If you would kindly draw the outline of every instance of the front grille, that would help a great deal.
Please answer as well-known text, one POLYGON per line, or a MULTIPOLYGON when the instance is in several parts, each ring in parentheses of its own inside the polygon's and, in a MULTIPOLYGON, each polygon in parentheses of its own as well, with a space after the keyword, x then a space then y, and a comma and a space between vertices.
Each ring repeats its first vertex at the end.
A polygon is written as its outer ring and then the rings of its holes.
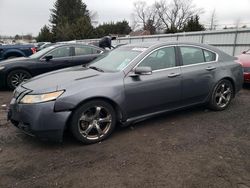
POLYGON ((244 72, 249 73, 250 73, 250 67, 245 67, 243 68, 244 72))

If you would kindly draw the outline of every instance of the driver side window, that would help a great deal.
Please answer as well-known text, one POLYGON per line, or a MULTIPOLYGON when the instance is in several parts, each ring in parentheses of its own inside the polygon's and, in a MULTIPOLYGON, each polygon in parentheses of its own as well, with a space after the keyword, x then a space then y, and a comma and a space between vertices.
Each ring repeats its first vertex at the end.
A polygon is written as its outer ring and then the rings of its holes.
POLYGON ((138 67, 151 67, 152 70, 159 70, 167 68, 175 67, 176 65, 175 48, 173 47, 167 47, 159 49, 152 53, 148 56, 140 63, 138 67))
POLYGON ((66 57, 70 56, 70 47, 60 47, 56 49, 46 55, 47 56, 53 56, 53 58, 57 58, 66 57))

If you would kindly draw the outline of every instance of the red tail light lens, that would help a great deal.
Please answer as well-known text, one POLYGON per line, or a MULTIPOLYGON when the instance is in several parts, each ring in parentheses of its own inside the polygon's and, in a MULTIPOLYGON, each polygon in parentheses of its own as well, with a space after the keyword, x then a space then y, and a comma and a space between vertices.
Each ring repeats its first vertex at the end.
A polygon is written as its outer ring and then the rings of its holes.
POLYGON ((32 48, 31 49, 33 54, 36 53, 36 48, 34 47, 32 48))

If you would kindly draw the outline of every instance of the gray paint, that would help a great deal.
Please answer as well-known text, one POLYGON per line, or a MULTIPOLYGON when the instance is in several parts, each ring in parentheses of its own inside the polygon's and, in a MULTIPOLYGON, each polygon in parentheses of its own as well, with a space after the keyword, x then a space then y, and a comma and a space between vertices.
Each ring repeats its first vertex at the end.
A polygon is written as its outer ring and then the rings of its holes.
MULTIPOLYGON (((31 126, 42 126, 42 124, 51 121, 54 125, 49 124, 57 130, 62 132, 66 126, 71 113, 73 113, 75 108, 87 101, 96 98, 101 98, 111 103, 115 108, 118 114, 118 120, 125 125, 130 122, 135 121, 164 112, 198 104, 203 104, 208 102, 212 91, 218 81, 224 78, 231 79, 237 93, 240 90, 243 82, 243 75, 241 65, 233 61, 236 59, 215 48, 204 44, 186 43, 150 43, 132 44, 130 45, 146 47, 149 48, 136 58, 122 71, 114 73, 104 72, 100 72, 82 67, 75 67, 57 71, 36 77, 18 87, 16 91, 19 92, 29 89, 31 94, 36 94, 58 90, 66 90, 55 102, 50 102, 41 104, 27 105, 19 104, 14 102, 10 107, 12 112, 10 118, 16 121, 23 122, 28 121, 32 123, 31 126), (218 61, 203 63, 195 65, 185 66, 181 65, 181 59, 177 59, 177 67, 153 71, 152 75, 143 75, 136 77, 131 77, 134 68, 143 58, 154 50, 166 46, 175 46, 178 56, 178 45, 189 45, 207 49, 218 54, 218 61), (205 70, 211 66, 216 69, 211 70, 205 70), (180 74, 175 77, 170 77, 171 74, 180 74), (62 114, 63 122, 58 119, 62 114), (25 109, 17 111, 16 109, 25 109), (50 109, 54 109, 53 113, 50 109), (43 122, 40 121, 43 117, 43 122)), ((61 139, 59 135, 58 139, 61 139)))

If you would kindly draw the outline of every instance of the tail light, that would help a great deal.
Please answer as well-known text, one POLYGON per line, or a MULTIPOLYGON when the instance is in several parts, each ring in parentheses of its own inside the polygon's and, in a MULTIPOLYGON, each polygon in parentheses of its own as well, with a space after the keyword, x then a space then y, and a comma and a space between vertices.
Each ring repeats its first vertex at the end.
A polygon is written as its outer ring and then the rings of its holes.
POLYGON ((34 47, 31 48, 33 54, 36 53, 36 48, 34 47))

